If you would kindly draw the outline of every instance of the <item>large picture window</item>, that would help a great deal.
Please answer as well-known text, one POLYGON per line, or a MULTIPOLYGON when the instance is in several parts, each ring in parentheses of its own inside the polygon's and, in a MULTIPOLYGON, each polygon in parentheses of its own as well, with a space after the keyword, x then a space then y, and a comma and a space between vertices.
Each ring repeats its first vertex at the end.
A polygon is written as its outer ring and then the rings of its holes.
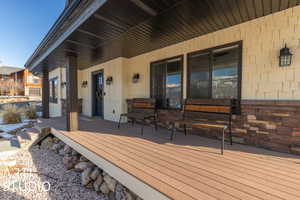
POLYGON ((188 54, 188 89, 187 87, 188 98, 205 98, 220 99, 224 98, 236 99, 240 99, 241 77, 241 42, 225 45, 221 47, 217 47, 188 54))
POLYGON ((49 87, 50 93, 49 98, 51 99, 49 99, 51 103, 57 103, 58 101, 58 77, 56 77, 49 80, 49 87))
POLYGON ((181 109, 182 89, 182 76, 183 56, 179 56, 177 57, 151 63, 151 97, 156 99, 158 108, 175 109, 181 109))

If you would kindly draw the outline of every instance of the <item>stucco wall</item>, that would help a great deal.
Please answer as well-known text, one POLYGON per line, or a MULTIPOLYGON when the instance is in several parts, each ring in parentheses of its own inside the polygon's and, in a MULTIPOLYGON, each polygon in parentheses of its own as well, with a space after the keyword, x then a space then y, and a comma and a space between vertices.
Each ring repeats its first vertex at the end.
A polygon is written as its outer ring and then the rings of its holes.
POLYGON ((62 115, 61 105, 61 101, 62 93, 63 88, 59 87, 61 86, 62 74, 62 68, 57 68, 54 70, 49 72, 49 80, 51 80, 53 78, 58 77, 58 99, 57 103, 49 103, 49 111, 50 117, 58 117, 62 115))
POLYGON ((125 111, 126 106, 124 100, 126 97, 126 87, 125 89, 126 81, 126 71, 124 71, 126 64, 126 59, 122 58, 118 58, 108 62, 89 68, 85 70, 78 71, 79 77, 79 84, 83 81, 88 81, 88 86, 82 89, 81 84, 79 86, 79 96, 83 98, 83 114, 88 116, 92 116, 92 73, 101 69, 104 69, 104 82, 109 75, 113 77, 113 82, 111 85, 107 85, 104 83, 104 90, 105 94, 104 99, 104 119, 116 121, 118 120, 120 114, 125 111))
MULTIPOLYGON (((150 84, 149 80, 150 68, 150 62, 178 55, 185 54, 184 70, 186 71, 186 53, 221 45, 241 40, 243 41, 243 55, 242 78, 242 99, 291 99, 291 100, 300 99, 300 78, 300 61, 300 6, 293 8, 232 27, 212 33, 154 51, 129 59, 127 68, 129 79, 135 73, 140 73, 141 77, 141 81, 136 84, 129 82, 128 91, 128 97, 148 97, 150 92, 150 84), (292 66, 286 67, 279 67, 278 62, 279 50, 283 47, 286 42, 294 55, 292 66)), ((186 96, 186 88, 184 84, 184 98, 186 96)), ((184 83, 186 82, 186 73, 184 75, 184 83)))

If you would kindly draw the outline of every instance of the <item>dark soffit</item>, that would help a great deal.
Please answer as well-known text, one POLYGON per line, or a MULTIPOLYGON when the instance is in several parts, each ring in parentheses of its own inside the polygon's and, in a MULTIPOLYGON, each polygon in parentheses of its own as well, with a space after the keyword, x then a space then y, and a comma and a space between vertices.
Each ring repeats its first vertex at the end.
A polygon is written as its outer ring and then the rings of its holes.
POLYGON ((57 49, 47 57, 49 65, 51 63, 52 67, 62 66, 64 62, 64 56, 66 51, 77 53, 79 68, 82 69, 122 56, 128 58, 145 53, 190 39, 232 26, 264 16, 295 6, 299 4, 299 0, 194 0, 138 0, 158 14, 154 16, 135 4, 130 0, 110 0, 104 5, 76 31, 57 49))

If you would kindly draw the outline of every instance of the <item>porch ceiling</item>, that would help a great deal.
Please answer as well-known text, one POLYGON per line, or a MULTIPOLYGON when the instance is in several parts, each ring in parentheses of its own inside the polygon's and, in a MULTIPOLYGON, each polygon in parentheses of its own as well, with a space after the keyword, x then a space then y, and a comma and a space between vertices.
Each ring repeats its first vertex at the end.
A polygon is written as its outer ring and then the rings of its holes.
MULTIPOLYGON (((299 0, 202 0, 121 0, 109 0, 101 7, 78 28, 63 41, 60 46, 50 53, 45 60, 52 69, 58 66, 64 66, 64 60, 66 52, 75 53, 78 55, 78 64, 81 69, 122 56, 128 58, 173 44, 199 36, 241 23, 276 12, 295 6, 299 4, 299 0)), ((41 64, 40 64, 32 71, 39 71, 41 64)))

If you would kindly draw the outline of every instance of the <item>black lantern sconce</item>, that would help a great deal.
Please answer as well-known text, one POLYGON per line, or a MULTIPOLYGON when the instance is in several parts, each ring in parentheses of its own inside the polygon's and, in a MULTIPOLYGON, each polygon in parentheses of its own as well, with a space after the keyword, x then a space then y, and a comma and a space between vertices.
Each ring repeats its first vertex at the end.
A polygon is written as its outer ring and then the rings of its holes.
POLYGON ((82 81, 81 87, 84 88, 86 88, 88 84, 88 81, 82 81))
POLYGON ((286 66, 290 66, 292 62, 292 58, 293 54, 291 53, 289 48, 287 48, 286 44, 285 47, 280 50, 279 62, 279 66, 283 67, 286 66))
POLYGON ((63 88, 68 84, 66 82, 61 82, 61 87, 63 88))
POLYGON ((106 80, 106 84, 109 85, 111 85, 113 81, 113 77, 112 76, 108 76, 106 80))
POLYGON ((139 73, 135 73, 134 75, 133 73, 132 81, 133 83, 137 83, 138 82, 140 78, 140 74, 139 73))

